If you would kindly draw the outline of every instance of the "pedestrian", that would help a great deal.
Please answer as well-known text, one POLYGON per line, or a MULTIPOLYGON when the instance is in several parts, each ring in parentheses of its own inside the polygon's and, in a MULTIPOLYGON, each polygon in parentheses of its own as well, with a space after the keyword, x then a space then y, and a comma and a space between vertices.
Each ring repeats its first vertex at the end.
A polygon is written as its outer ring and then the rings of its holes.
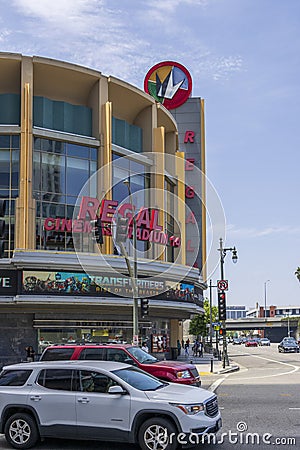
POLYGON ((189 340, 187 340, 185 344, 185 355, 188 356, 189 356, 189 340))
POLYGON ((31 362, 34 361, 35 353, 35 352, 32 346, 27 346, 25 349, 26 352, 27 362, 31 362))
POLYGON ((192 348, 193 352, 193 356, 196 357, 198 353, 199 349, 199 344, 201 343, 197 340, 196 340, 192 348))
POLYGON ((181 352, 181 346, 180 341, 178 338, 177 343, 178 356, 180 356, 181 352))
POLYGON ((141 349, 147 353, 149 353, 149 349, 146 342, 143 342, 141 349))
POLYGON ((198 351, 199 357, 203 357, 203 343, 204 342, 200 341, 198 347, 198 351))

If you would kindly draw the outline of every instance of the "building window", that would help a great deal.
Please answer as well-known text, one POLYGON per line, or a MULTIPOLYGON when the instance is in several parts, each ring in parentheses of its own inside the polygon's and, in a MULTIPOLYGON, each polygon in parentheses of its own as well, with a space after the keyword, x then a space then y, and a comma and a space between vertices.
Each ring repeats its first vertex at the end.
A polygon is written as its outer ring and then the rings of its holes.
MULTIPOLYGON (((150 185, 150 177, 147 171, 147 166, 113 152, 113 169, 112 173, 113 185, 113 199, 120 203, 126 200, 126 203, 130 203, 128 187, 124 184, 124 180, 128 179, 130 182, 130 187, 132 195, 133 204, 137 212, 142 207, 150 207, 150 201, 149 191, 150 185)), ((141 257, 147 257, 146 253, 149 249, 149 245, 148 241, 137 240, 137 250, 141 252, 141 257)), ((130 256, 133 252, 132 245, 127 245, 127 251, 130 256)))
MULTIPOLYGON (((67 251, 74 250, 74 244, 71 232, 49 231, 44 231, 44 220, 47 218, 61 218, 72 219, 76 201, 81 190, 90 177, 97 171, 97 152, 95 148, 64 142, 38 138, 34 138, 33 169, 33 195, 36 200, 36 249, 67 251)), ((96 192, 95 187, 91 182, 89 195, 96 198, 96 192)))
POLYGON ((4 246, 4 257, 11 257, 14 249, 15 210, 15 200, 19 195, 19 171, 20 149, 20 140, 19 135, 0 135, 0 199, 5 201, 5 218, 4 216, 5 223, 4 246))

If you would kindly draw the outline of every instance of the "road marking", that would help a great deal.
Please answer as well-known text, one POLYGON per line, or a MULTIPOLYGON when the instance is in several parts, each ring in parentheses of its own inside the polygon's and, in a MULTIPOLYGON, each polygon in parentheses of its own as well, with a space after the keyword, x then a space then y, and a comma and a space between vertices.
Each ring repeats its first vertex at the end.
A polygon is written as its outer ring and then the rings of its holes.
POLYGON ((245 356, 247 356, 259 358, 267 361, 288 366, 293 368, 294 369, 287 372, 283 372, 278 374, 269 375, 254 377, 249 377, 235 378, 236 381, 240 380, 253 379, 260 379, 267 378, 276 377, 289 374, 296 372, 300 369, 300 366, 296 366, 292 364, 274 360, 272 359, 261 356, 245 353, 239 353, 245 356))
MULTIPOLYGON (((300 410, 300 408, 294 407, 290 407, 289 410, 300 410)), ((220 407, 219 409, 221 409, 220 407)))
POLYGON ((224 378, 221 378, 217 380, 213 383, 212 384, 208 389, 210 391, 215 392, 215 391, 220 384, 225 380, 225 376, 224 378))

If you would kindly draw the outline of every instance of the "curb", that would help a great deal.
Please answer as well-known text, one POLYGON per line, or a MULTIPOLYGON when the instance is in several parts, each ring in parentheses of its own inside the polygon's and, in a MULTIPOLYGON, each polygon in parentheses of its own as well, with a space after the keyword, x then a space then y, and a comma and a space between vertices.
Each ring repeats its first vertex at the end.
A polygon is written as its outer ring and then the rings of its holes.
POLYGON ((222 369, 216 373, 220 374, 224 374, 238 371, 240 370, 240 367, 237 365, 233 365, 226 368, 222 369))

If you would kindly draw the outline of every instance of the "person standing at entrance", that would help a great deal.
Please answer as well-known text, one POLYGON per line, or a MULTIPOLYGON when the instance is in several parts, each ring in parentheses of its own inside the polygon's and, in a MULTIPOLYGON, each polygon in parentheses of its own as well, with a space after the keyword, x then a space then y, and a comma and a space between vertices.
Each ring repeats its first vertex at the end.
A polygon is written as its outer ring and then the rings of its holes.
POLYGON ((178 356, 180 356, 181 352, 181 346, 180 341, 178 338, 177 343, 178 356))
POLYGON ((26 352, 27 362, 32 362, 34 361, 35 353, 35 352, 32 346, 27 346, 25 349, 26 352))

